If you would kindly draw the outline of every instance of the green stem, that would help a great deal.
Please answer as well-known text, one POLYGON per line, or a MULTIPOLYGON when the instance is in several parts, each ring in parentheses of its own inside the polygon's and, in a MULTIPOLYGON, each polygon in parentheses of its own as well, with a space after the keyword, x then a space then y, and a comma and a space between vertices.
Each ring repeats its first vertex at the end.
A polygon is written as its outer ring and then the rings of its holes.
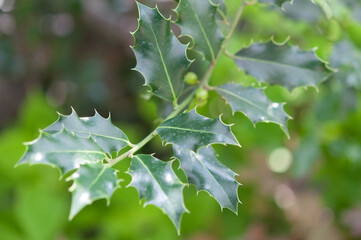
MULTIPOLYGON (((238 10, 234 21, 231 27, 230 31, 225 38, 222 44, 221 48, 216 57, 210 64, 200 84, 199 88, 202 88, 208 85, 208 82, 213 72, 214 68, 220 57, 225 51, 227 45, 237 26, 242 14, 246 2, 243 2, 240 6, 238 10)), ((150 141, 157 135, 157 128, 147 136, 141 141, 137 144, 133 146, 130 150, 121 155, 113 159, 107 164, 110 168, 125 158, 130 157, 150 141)), ((178 115, 183 109, 187 107, 192 100, 195 94, 194 90, 187 98, 183 100, 181 104, 178 105, 175 109, 164 121, 165 121, 178 115)))

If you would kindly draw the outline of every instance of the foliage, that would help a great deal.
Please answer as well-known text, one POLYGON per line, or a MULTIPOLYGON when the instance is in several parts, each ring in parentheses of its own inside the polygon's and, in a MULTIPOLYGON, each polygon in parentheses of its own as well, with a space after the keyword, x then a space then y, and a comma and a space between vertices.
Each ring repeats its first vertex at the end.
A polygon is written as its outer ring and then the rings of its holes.
MULTIPOLYGON (((132 178, 132 185, 138 189, 140 198, 145 198, 145 204, 151 203, 162 209, 172 220, 179 230, 180 224, 180 217, 186 209, 183 202, 183 191, 184 183, 194 184, 198 190, 205 190, 218 201, 222 208, 227 207, 237 212, 238 198, 237 191, 239 184, 235 179, 236 174, 218 161, 215 150, 220 146, 205 146, 221 143, 239 145, 238 141, 247 148, 245 137, 236 133, 237 141, 231 130, 239 132, 239 128, 231 127, 224 123, 244 123, 242 115, 235 113, 240 111, 253 122, 275 122, 288 134, 287 120, 291 117, 287 114, 293 111, 284 111, 284 99, 272 97, 268 93, 275 87, 268 84, 279 84, 289 89, 300 86, 316 86, 326 78, 330 73, 322 62, 318 60, 313 51, 305 51, 300 49, 310 49, 310 45, 304 45, 299 48, 290 45, 303 42, 295 41, 279 46, 268 41, 252 44, 248 47, 235 48, 231 45, 235 38, 226 38, 234 32, 231 28, 224 30, 225 35, 219 35, 221 27, 216 27, 222 14, 217 10, 216 1, 180 1, 177 11, 179 15, 190 13, 190 7, 204 11, 212 11, 206 16, 213 18, 196 22, 198 18, 180 17, 175 21, 182 28, 182 33, 191 37, 187 46, 179 42, 170 29, 170 20, 166 20, 157 10, 138 4, 139 8, 149 12, 156 21, 150 21, 140 13, 139 28, 134 34, 135 42, 133 49, 137 58, 137 68, 143 75, 146 83, 150 86, 153 94, 171 102, 175 109, 152 133, 137 144, 132 144, 124 133, 110 122, 110 118, 106 119, 97 114, 89 118, 79 118, 74 111, 70 116, 61 115, 58 121, 42 131, 39 138, 28 146, 28 151, 21 162, 37 163, 39 158, 46 163, 58 166, 65 173, 72 174, 69 179, 79 183, 83 179, 98 179, 100 169, 113 174, 115 165, 120 160, 132 159, 129 173, 132 178), (173 145, 175 156, 179 161, 188 181, 182 179, 180 171, 171 169, 172 165, 150 155, 136 154, 136 152, 158 134, 165 141, 173 145), (205 113, 202 108, 188 112, 182 112, 194 98, 194 92, 198 89, 204 89, 210 93, 209 105, 222 107, 210 114, 205 113), (222 61, 233 61, 241 70, 255 78, 248 76, 238 83, 233 77, 225 76, 222 83, 213 85, 210 76, 214 77, 221 73, 222 61), (142 32, 147 41, 157 45, 158 39, 148 33, 141 31, 141 24, 151 23, 159 21, 164 28, 154 27, 168 37, 160 40, 167 40, 156 49, 145 45, 141 48, 136 45, 142 42, 142 32), (194 87, 188 86, 183 87, 183 78, 190 62, 188 58, 194 60, 190 67, 198 65, 208 66, 205 73, 197 72, 201 80, 194 87), (177 193, 177 197, 166 204, 155 200, 154 196, 167 195, 172 190, 177 193), (161 183, 160 188, 167 183, 166 173, 170 173, 173 184, 162 193, 156 182, 161 183), (150 175, 154 172, 150 167, 157 167, 153 180, 137 178, 137 173, 141 172, 143 176, 150 175), (225 98, 235 116, 227 116, 227 109, 220 99, 225 98), (220 38, 233 54, 229 54, 218 42, 220 38), (293 64, 295 60, 302 67, 286 66, 278 67, 275 71, 275 66, 293 64), (207 27, 202 29, 202 22, 212 23, 211 27, 207 27), (167 49, 175 48, 174 52, 165 50, 166 57, 161 46, 167 49), (150 193, 144 190, 147 185, 154 190, 150 193), (195 7, 191 4, 203 4, 209 7, 195 7), (90 172, 90 166, 96 166, 97 172, 90 172), (46 141, 52 144, 50 150, 47 144, 38 145, 46 141), (182 64, 172 63, 182 58, 182 64), (187 129, 200 132, 193 135, 187 129), (194 21, 187 25, 183 19, 194 21), (210 171, 215 168, 223 174, 217 176, 218 171, 210 171), (201 57, 193 59, 194 52, 201 57), (272 52, 272 60, 266 55, 272 52), (168 70, 175 73, 167 76, 168 70), (175 214, 169 209, 178 209, 175 214), (301 78, 306 73, 309 77, 301 78), (224 116, 217 118, 223 112, 224 116)), ((309 166, 301 170, 295 166, 298 176, 306 173, 319 154, 327 148, 331 154, 335 153, 332 146, 355 140, 345 139, 335 143, 329 140, 330 136, 321 136, 328 143, 320 142, 313 134, 317 125, 304 131, 308 135, 298 152, 296 162, 301 164, 305 156, 304 151, 311 153, 309 166)), ((75 194, 85 189, 93 194, 87 204, 100 197, 109 198, 113 192, 109 192, 104 195, 96 191, 88 180, 78 186, 85 186, 73 191, 73 208, 83 202, 75 194)), ((350 77, 350 86, 345 90, 337 84, 325 83, 340 92, 335 98, 335 102, 347 93, 357 85, 356 77, 350 77)), ((356 62, 335 62, 332 67, 345 69, 356 62)), ((237 19, 231 19, 233 9, 228 9, 228 21, 235 24, 237 19)), ((272 128, 272 125, 257 124, 257 129, 272 128)), ((112 178, 113 190, 117 189, 118 181, 110 174, 112 178)), ((322 94, 322 86, 320 90, 326 104, 329 94, 322 94)), ((245 16, 247 22, 247 7, 251 10, 256 6, 247 6, 245 16)), ((315 114, 314 118, 321 122, 323 118, 315 114)), ((324 105, 319 103, 315 108, 324 109, 324 105)), ((304 117, 291 114, 295 116, 296 121, 304 117)), ((356 152, 358 144, 354 142, 353 146, 356 152)), ((199 18, 203 13, 195 13, 199 18)), ((157 37, 163 34, 156 33, 157 37)), ((243 77, 241 72, 236 73, 243 77)), ((336 149, 337 154, 342 154, 336 149)))

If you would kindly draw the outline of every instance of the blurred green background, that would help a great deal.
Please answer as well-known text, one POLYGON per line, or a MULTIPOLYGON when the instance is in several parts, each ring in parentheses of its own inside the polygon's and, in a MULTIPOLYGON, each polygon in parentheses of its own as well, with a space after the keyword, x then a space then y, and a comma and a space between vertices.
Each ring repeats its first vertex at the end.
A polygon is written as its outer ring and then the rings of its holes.
MULTIPOLYGON (((248 6, 229 48, 232 53, 254 41, 267 41, 272 35, 279 43, 290 36, 290 42, 304 49, 318 48, 316 54, 339 70, 333 77, 320 86, 319 90, 299 88, 290 93, 282 87, 268 87, 265 92, 273 101, 289 103, 284 108, 295 119, 289 122, 290 140, 275 123, 259 123, 255 129, 249 120, 241 113, 231 116, 229 108, 212 93, 207 105, 197 109, 200 113, 214 118, 226 109, 223 119, 226 123, 236 122, 232 129, 243 148, 215 146, 222 162, 239 174, 238 179, 243 185, 239 189, 239 197, 243 203, 239 208, 238 216, 226 209, 222 214, 216 201, 203 191, 198 194, 193 186, 184 190, 186 205, 191 214, 184 214, 179 237, 167 216, 153 206, 141 207, 136 189, 123 187, 114 194, 109 208, 103 199, 86 208, 71 222, 67 221, 71 198, 67 190, 71 184, 63 179, 59 182, 59 171, 47 166, 14 166, 25 150, 22 143, 38 137, 38 130, 45 127, 57 119, 56 110, 67 115, 72 105, 81 116, 94 115, 94 107, 105 117, 111 111, 113 122, 129 136, 132 142, 138 142, 153 129, 168 106, 148 95, 141 76, 130 68, 135 66, 134 56, 129 47, 134 40, 129 32, 136 30, 137 14, 134 0, 34 0, 30 1, 12 0, 0 0, 0 239, 58 240, 79 239, 180 239, 204 240, 223 239, 268 240, 316 240, 361 239, 361 2, 352 0, 319 0, 314 4, 307 0, 295 0, 293 5, 286 3, 283 10, 273 6, 261 4, 248 6)), ((246 86, 255 83, 254 79, 243 74, 230 59, 223 57, 216 68, 210 84, 216 85, 229 81, 237 82, 246 86)), ((160 139, 156 139, 146 146, 141 152, 156 153, 158 157, 168 161, 171 155, 170 147, 162 147, 160 139)), ((140 1, 150 6, 157 4, 165 16, 174 15, 170 10, 176 6, 175 2, 166 0, 140 1)), ((231 18, 240 0, 227 0, 228 11, 231 18)), ((131 177, 120 173, 124 180, 122 187, 129 183, 131 177)), ((129 163, 125 162, 116 167, 126 169, 129 163)))

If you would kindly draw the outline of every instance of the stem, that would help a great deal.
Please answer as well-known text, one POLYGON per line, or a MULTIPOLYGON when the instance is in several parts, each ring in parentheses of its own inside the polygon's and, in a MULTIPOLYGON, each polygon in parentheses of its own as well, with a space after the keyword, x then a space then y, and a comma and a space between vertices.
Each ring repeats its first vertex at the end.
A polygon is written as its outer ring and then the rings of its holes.
MULTIPOLYGON (((225 38, 219 51, 216 58, 211 62, 198 88, 202 88, 208 85, 208 82, 213 72, 214 68, 220 57, 225 51, 227 45, 237 26, 241 17, 245 5, 247 4, 245 0, 240 6, 238 10, 234 21, 231 27, 230 31, 225 38)), ((121 155, 113 159, 107 164, 110 168, 125 158, 130 157, 150 141, 157 135, 157 128, 147 136, 141 141, 137 144, 133 146, 130 150, 121 155)), ((177 105, 175 109, 163 122, 178 115, 191 101, 195 94, 194 90, 187 98, 183 100, 181 104, 177 105)))

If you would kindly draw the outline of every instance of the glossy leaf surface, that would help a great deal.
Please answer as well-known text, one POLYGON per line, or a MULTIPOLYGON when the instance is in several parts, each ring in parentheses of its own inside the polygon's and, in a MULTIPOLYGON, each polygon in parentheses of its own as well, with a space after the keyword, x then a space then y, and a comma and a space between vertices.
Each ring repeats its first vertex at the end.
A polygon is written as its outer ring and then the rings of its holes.
POLYGON ((74 216, 86 206, 99 199, 106 199, 109 205, 111 197, 115 191, 118 187, 118 182, 116 174, 116 170, 105 166, 103 163, 93 163, 81 165, 79 169, 68 178, 69 181, 73 181, 73 184, 69 190, 72 192, 72 202, 70 214, 69 219, 73 219, 74 216))
POLYGON ((164 162, 150 155, 137 155, 132 158, 132 160, 129 172, 132 178, 130 185, 136 188, 139 193, 140 199, 145 199, 145 205, 151 204, 158 207, 169 216, 172 221, 179 231, 182 214, 187 211, 184 204, 183 197, 183 191, 184 185, 175 174, 171 166, 172 162, 164 162))
POLYGON ((64 129, 60 132, 55 134, 50 134, 42 132, 38 139, 35 140, 26 144, 27 146, 26 152, 20 160, 18 164, 28 163, 33 164, 45 164, 60 168, 60 170, 62 175, 74 169, 79 168, 81 164, 94 163, 101 161, 106 158, 106 155, 97 143, 91 138, 85 138, 74 135, 64 129))
POLYGON ((200 147, 205 146, 216 143, 224 144, 228 144, 239 145, 239 144, 232 133, 229 126, 227 126, 220 121, 220 119, 211 119, 198 114, 194 109, 192 111, 185 113, 179 115, 174 118, 168 120, 161 124, 157 129, 158 134, 160 135, 162 139, 177 146, 179 150, 184 149, 188 149, 196 152, 200 147))
POLYGON ((290 90, 300 86, 312 86, 316 87, 330 76, 331 72, 327 68, 323 62, 315 55, 314 51, 305 51, 295 46, 283 45, 278 45, 272 42, 266 43, 256 43, 238 52, 234 58, 235 63, 246 73, 253 76, 260 82, 265 82, 272 85, 274 84, 281 85, 290 90))
POLYGON ((192 48, 193 49, 198 52, 206 58, 209 62, 215 59, 221 47, 224 37, 216 22, 216 17, 218 6, 213 4, 208 0, 180 0, 179 4, 175 11, 178 13, 178 19, 176 22, 180 27, 182 31, 182 35, 186 35, 191 37, 193 39, 192 48))
POLYGON ((275 103, 270 101, 264 93, 263 89, 259 89, 250 87, 244 87, 240 85, 236 84, 229 83, 224 85, 218 86, 212 88, 224 97, 231 107, 233 112, 241 112, 245 114, 254 124, 261 121, 266 122, 273 122, 279 124, 284 131, 288 134, 287 125, 287 120, 290 118, 284 110, 283 107, 284 103, 275 103))
POLYGON ((237 213, 238 204, 239 202, 237 190, 240 184, 236 181, 235 176, 238 175, 225 166, 218 160, 215 152, 212 147, 203 147, 199 149, 197 153, 185 149, 180 151, 174 146, 175 157, 179 159, 181 166, 188 178, 188 182, 195 185, 199 191, 203 190, 206 191, 218 201, 222 209, 224 208, 228 208, 237 213))
POLYGON ((59 119, 54 123, 42 131, 47 132, 52 134, 60 131, 64 128, 68 131, 78 136, 83 137, 87 137, 91 136, 104 151, 108 153, 117 152, 129 144, 129 141, 126 135, 118 128, 111 123, 110 117, 104 118, 97 113, 97 111, 93 117, 79 117, 74 110, 70 115, 63 115, 59 114, 59 119))
POLYGON ((160 13, 157 8, 153 9, 139 3, 138 2, 139 17, 138 24, 138 28, 133 34, 136 42, 132 48, 135 54, 137 61, 136 69, 144 76, 145 83, 150 86, 154 94, 168 101, 176 101, 180 95, 184 84, 183 76, 188 67, 191 62, 186 56, 186 45, 181 44, 173 33, 170 28, 170 20, 163 17, 160 13))

